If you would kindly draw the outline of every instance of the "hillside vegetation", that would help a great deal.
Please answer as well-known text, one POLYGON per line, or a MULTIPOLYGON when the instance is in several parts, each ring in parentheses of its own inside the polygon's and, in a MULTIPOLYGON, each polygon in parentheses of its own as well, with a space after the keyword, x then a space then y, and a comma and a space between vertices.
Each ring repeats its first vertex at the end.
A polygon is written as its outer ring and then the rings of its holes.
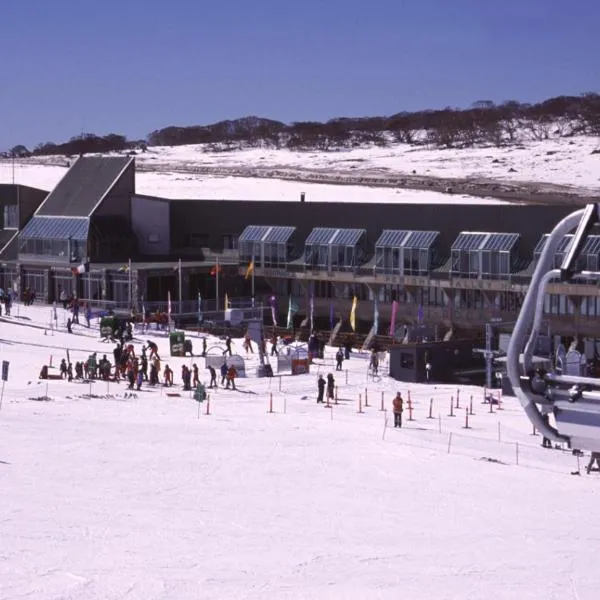
POLYGON ((600 93, 588 93, 578 96, 558 96, 533 105, 512 101, 496 104, 490 101, 477 101, 468 109, 450 108, 412 112, 401 112, 391 116, 352 118, 335 118, 326 122, 302 121, 289 124, 253 116, 206 125, 186 126, 169 126, 149 133, 145 140, 128 140, 125 135, 112 133, 104 136, 87 133, 74 137, 63 143, 47 142, 39 144, 31 151, 22 145, 15 146, 8 155, 21 157, 33 155, 72 155, 141 149, 145 151, 148 146, 172 146, 194 144, 205 144, 207 150, 224 151, 253 147, 285 148, 298 151, 331 151, 368 145, 384 146, 396 142, 445 148, 467 148, 484 145, 497 147, 518 144, 527 140, 541 141, 555 137, 567 137, 577 135, 600 136, 600 93))

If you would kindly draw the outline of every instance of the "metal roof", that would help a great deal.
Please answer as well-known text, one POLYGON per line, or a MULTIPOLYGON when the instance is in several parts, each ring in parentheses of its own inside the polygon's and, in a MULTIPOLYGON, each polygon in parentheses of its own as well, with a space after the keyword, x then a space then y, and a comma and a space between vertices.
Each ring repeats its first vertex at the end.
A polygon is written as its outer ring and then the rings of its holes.
POLYGON ((133 157, 92 157, 84 156, 77 159, 39 208, 35 215, 42 216, 87 217, 91 215, 104 197, 114 186, 125 170, 133 161, 133 157))
MULTIPOLYGON (((567 247, 571 240, 573 236, 572 234, 566 234, 560 242, 557 247, 556 253, 558 254, 566 252, 567 247)), ((537 244, 534 250, 534 255, 540 255, 542 252, 549 236, 549 234, 544 234, 537 244)))
POLYGON ((326 228, 317 227, 313 229, 305 241, 305 245, 316 245, 321 244, 325 245, 348 246, 354 246, 359 242, 361 237, 366 234, 366 229, 348 229, 326 228))
POLYGON ((272 243, 287 243, 294 233, 297 227, 289 226, 272 226, 266 234, 262 241, 272 243))
POLYGON ((305 242, 306 245, 323 244, 329 244, 334 236, 337 234, 338 229, 334 228, 328 228, 318 227, 313 229, 306 239, 305 242))
POLYGON ((269 230, 270 226, 258 225, 249 225, 243 231, 239 238, 239 242, 260 242, 269 230))
POLYGON ((289 226, 277 226, 255 225, 248 225, 239 237, 239 242, 257 242, 280 243, 287 243, 295 231, 297 227, 289 226))
POLYGON ((518 241, 520 234, 514 233, 480 232, 461 232, 452 245, 451 250, 472 251, 478 250, 481 251, 510 251, 518 241))
POLYGON ((592 255, 600 255, 600 235, 590 235, 587 239, 581 254, 592 255))
POLYGON ((482 250, 489 251, 510 251, 515 245, 519 239, 520 234, 514 233, 490 233, 488 238, 486 241, 482 250))
POLYGON ((403 248, 414 248, 427 249, 431 247, 439 235, 439 232, 435 231, 401 230, 383 230, 375 245, 376 247, 403 248))
POLYGON ((451 250, 461 250, 465 251, 472 250, 480 250, 486 240, 488 235, 487 233, 465 232, 461 232, 451 246, 451 250))
POLYGON ((41 239, 62 240, 70 238, 74 240, 82 241, 86 241, 88 237, 89 225, 89 218, 52 217, 34 216, 21 231, 19 235, 20 239, 41 239))

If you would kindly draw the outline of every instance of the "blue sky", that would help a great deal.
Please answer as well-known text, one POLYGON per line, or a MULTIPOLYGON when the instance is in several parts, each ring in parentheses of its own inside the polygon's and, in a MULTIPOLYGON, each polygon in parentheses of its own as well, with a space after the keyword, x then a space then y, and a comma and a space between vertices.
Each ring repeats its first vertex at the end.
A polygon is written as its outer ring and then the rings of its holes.
POLYGON ((253 114, 289 122, 300 120, 325 120, 333 117, 384 115, 406 110, 470 105, 475 99, 535 101, 562 94, 574 94, 600 90, 600 2, 596 0, 356 0, 108 0, 29 0, 3 2, 0 11, 0 150, 21 143, 31 147, 40 142, 63 141, 81 132, 122 133, 132 139, 143 138, 149 131, 170 125, 204 124, 253 114))

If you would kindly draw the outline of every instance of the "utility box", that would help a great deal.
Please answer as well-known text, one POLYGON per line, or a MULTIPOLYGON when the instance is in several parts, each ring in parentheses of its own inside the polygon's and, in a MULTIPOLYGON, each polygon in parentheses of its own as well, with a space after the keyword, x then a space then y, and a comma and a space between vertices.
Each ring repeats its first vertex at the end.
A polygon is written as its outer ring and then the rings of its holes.
POLYGON ((181 357, 185 356, 185 332, 173 332, 169 334, 170 355, 174 357, 181 357))
POLYGON ((431 381, 442 383, 454 383, 457 371, 473 368, 478 363, 473 354, 474 343, 470 340, 454 340, 448 341, 405 344, 392 346, 390 350, 390 368, 389 373, 391 377, 399 381, 422 383, 427 382, 426 363, 431 364, 431 381))

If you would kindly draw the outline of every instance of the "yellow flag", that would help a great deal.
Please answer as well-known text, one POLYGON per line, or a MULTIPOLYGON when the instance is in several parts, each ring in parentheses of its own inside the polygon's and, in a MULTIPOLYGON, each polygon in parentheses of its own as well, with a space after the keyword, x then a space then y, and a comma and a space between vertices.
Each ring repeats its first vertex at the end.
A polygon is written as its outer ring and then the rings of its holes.
POLYGON ((350 313, 350 321, 351 327, 353 331, 356 331, 356 314, 357 302, 357 298, 358 297, 354 296, 350 313))
POLYGON ((246 270, 245 275, 245 276, 246 281, 251 275, 254 271, 254 260, 252 260, 249 264, 246 270))

